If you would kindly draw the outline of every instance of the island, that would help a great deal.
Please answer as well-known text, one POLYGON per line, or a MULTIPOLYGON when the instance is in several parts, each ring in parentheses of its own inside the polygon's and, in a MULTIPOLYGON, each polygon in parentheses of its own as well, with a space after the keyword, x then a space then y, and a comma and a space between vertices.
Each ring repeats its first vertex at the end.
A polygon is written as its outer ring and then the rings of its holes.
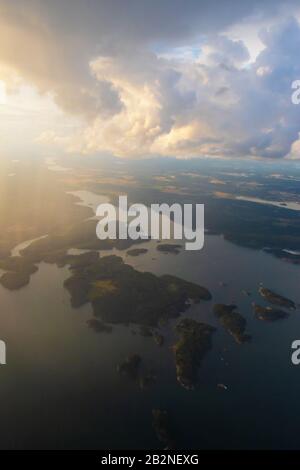
POLYGON ((140 255, 144 254, 148 252, 148 249, 142 248, 135 248, 131 249, 126 252, 127 254, 127 255, 131 256, 136 257, 140 255))
POLYGON ((137 384, 141 390, 147 390, 151 386, 155 384, 157 378, 155 372, 152 370, 148 371, 141 368, 142 360, 140 356, 136 353, 129 356, 122 362, 117 366, 117 370, 119 374, 126 377, 137 384))
POLYGON ((84 304, 90 302, 92 306, 95 317, 99 318, 105 323, 120 323, 125 324, 134 323, 147 326, 157 326, 161 319, 175 318, 189 308, 191 302, 197 302, 211 299, 211 294, 207 289, 196 284, 182 280, 174 276, 168 275, 157 276, 148 272, 140 272, 124 262, 120 256, 110 255, 101 258, 87 266, 73 270, 71 277, 65 280, 64 285, 71 295, 71 303, 73 307, 79 307, 84 304))
MULTIPOLYGON (((169 275, 157 276, 148 272, 140 272, 124 262, 121 257, 110 255, 106 257, 99 257, 99 250, 110 250, 114 248, 121 250, 128 250, 133 245, 146 240, 99 240, 96 235, 96 221, 90 219, 60 228, 55 232, 33 242, 19 251, 18 261, 12 260, 3 260, 3 267, 16 274, 4 274, 0 281, 6 288, 18 288, 29 283, 30 273, 37 269, 37 264, 41 262, 54 263, 59 267, 68 266, 72 275, 64 282, 64 286, 69 292, 71 296, 71 304, 74 308, 78 308, 87 303, 91 303, 95 317, 99 319, 106 324, 119 323, 125 324, 134 323, 141 325, 155 326, 179 315, 190 307, 190 303, 211 299, 211 293, 205 288, 169 275), (82 253, 74 255, 69 253, 70 249, 86 250, 82 253)), ((181 245, 160 245, 161 251, 178 250, 181 245)))
POLYGON ((276 307, 266 306, 268 307, 261 306, 254 303, 252 305, 255 317, 260 320, 270 322, 274 322, 274 321, 286 318, 290 315, 289 314, 283 310, 276 307))
POLYGON ((269 303, 290 309, 290 310, 294 310, 297 308, 296 307, 295 303, 291 300, 285 297, 278 294, 271 290, 261 286, 259 290, 260 295, 266 299, 269 303))
POLYGON ((158 439, 158 440, 164 444, 166 450, 170 450, 175 448, 175 442, 168 412, 166 410, 156 409, 152 409, 152 424, 158 439))
POLYGON ((73 257, 67 254, 69 248, 74 248, 82 250, 96 251, 101 250, 110 250, 114 248, 121 250, 127 250, 134 245, 147 242, 145 240, 117 239, 110 239, 100 240, 96 234, 96 227, 97 221, 93 219, 89 219, 66 227, 64 229, 36 241, 20 251, 21 256, 35 262, 40 262, 42 261, 56 263, 61 266, 67 264, 73 257))
POLYGON ((197 373, 203 359, 206 354, 212 347, 212 335, 216 329, 208 324, 198 322, 195 320, 188 318, 184 318, 179 321, 175 328, 175 331, 179 337, 178 341, 174 345, 173 350, 175 357, 176 371, 177 379, 181 386, 188 390, 193 390, 197 383, 197 373))
POLYGON ((166 254, 168 253, 175 254, 179 254, 181 249, 182 249, 182 246, 178 244, 169 244, 166 243, 162 244, 158 244, 157 246, 157 250, 161 252, 166 254))
POLYGON ((228 305, 224 304, 216 304, 213 308, 213 312, 221 324, 229 334, 231 334, 237 343, 241 344, 251 339, 251 335, 245 334, 246 324, 247 324, 245 319, 239 312, 235 311, 237 306, 232 304, 228 305))
POLYGON ((7 271, 0 277, 0 282, 2 286, 10 290, 16 290, 30 283, 30 276, 38 270, 38 267, 29 260, 25 259, 20 256, 11 256, 0 260, 0 269, 7 271))
POLYGON ((152 337, 154 341, 157 345, 162 346, 164 342, 164 338, 163 335, 162 335, 148 326, 146 325, 140 325, 139 330, 138 330, 140 335, 144 337, 152 337))
POLYGON ((1 276, 0 281, 1 285, 7 289, 12 290, 16 290, 29 284, 30 280, 30 275, 26 273, 16 272, 8 272, 6 273, 5 273, 1 276))

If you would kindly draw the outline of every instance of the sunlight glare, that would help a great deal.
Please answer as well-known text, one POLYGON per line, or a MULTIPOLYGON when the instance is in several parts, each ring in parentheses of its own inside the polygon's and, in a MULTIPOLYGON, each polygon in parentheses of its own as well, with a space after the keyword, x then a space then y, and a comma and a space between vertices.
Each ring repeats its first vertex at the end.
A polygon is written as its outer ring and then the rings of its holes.
POLYGON ((0 83, 0 105, 4 105, 6 102, 6 92, 5 85, 1 80, 0 83))

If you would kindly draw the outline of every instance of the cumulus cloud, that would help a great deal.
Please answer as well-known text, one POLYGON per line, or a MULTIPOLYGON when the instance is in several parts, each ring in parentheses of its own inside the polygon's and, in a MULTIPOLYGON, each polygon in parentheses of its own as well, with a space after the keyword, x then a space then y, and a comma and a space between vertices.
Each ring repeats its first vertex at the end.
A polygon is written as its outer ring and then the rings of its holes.
POLYGON ((221 35, 206 44, 201 58, 188 64, 145 55, 140 56, 138 51, 130 58, 100 57, 91 63, 91 69, 96 79, 108 82, 117 92, 121 103, 120 110, 107 119, 99 117, 78 138, 78 150, 84 152, 104 150, 120 156, 140 156, 158 155, 194 156, 203 155, 272 157, 283 157, 287 155, 300 130, 300 110, 291 103, 291 80, 300 75, 300 68, 297 64, 296 49, 291 50, 289 41, 291 34, 296 45, 300 40, 300 28, 295 19, 289 19, 278 24, 269 31, 261 33, 265 48, 254 63, 248 64, 249 57, 245 46, 240 42, 232 41, 221 35), (144 64, 140 72, 137 65, 144 64))
POLYGON ((44 134, 39 141, 64 145, 70 151, 88 152, 106 151, 118 156, 133 157, 172 155, 180 157, 208 155, 231 156, 282 157, 289 155, 300 130, 300 109, 290 103, 291 81, 300 77, 300 67, 297 63, 300 40, 300 26, 294 18, 277 18, 276 14, 283 2, 259 1, 241 2, 229 0, 220 3, 215 0, 155 0, 151 2, 134 0, 95 1, 71 0, 32 0, 11 2, 0 0, 0 63, 9 73, 35 85, 41 93, 51 93, 55 101, 65 112, 82 116, 86 122, 74 136, 58 136, 51 132, 44 134), (270 28, 259 32, 264 48, 253 63, 246 46, 241 40, 233 40, 223 33, 232 26, 258 10, 261 18, 273 16, 276 20, 270 28), (187 48, 189 52, 182 61, 178 52, 187 48), (158 53, 167 49, 168 53, 158 53))

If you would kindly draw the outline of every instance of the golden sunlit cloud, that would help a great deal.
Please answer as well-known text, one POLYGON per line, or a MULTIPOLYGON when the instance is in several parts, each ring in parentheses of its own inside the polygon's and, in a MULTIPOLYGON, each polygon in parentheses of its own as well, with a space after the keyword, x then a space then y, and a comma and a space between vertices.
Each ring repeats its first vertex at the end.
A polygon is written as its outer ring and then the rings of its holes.
POLYGON ((142 2, 133 0, 128 3, 124 16, 119 14, 124 1, 105 2, 92 0, 89 9, 83 0, 62 0, 50 2, 43 0, 20 0, 16 2, 0 1, 0 142, 14 145, 29 140, 36 146, 62 147, 65 151, 86 154, 100 152, 128 158, 171 156, 182 158, 214 156, 227 157, 240 156, 283 158, 291 155, 298 159, 298 145, 292 145, 299 140, 299 110, 290 104, 289 79, 300 77, 300 69, 296 47, 291 49, 290 44, 298 44, 300 40, 300 24, 294 10, 287 9, 289 15, 283 15, 273 10, 268 22, 258 22, 265 30, 259 31, 251 15, 260 1, 245 2, 239 11, 231 12, 219 5, 218 24, 216 28, 214 9, 204 8, 212 0, 191 0, 193 8, 180 1, 175 15, 169 0, 170 8, 160 8, 160 2, 144 2, 141 9, 136 7, 142 2))

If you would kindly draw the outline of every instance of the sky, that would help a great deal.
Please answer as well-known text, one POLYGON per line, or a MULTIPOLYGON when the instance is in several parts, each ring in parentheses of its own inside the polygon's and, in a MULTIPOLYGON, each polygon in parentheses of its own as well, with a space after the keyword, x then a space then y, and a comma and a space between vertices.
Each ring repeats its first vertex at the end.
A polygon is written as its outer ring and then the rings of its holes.
POLYGON ((144 158, 166 156, 181 158, 203 157, 287 159, 300 159, 300 107, 291 103, 292 82, 300 78, 300 8, 294 0, 254 0, 245 2, 233 0, 0 0, 0 154, 28 151, 54 155, 65 152, 85 155, 99 153, 125 158, 144 158))

